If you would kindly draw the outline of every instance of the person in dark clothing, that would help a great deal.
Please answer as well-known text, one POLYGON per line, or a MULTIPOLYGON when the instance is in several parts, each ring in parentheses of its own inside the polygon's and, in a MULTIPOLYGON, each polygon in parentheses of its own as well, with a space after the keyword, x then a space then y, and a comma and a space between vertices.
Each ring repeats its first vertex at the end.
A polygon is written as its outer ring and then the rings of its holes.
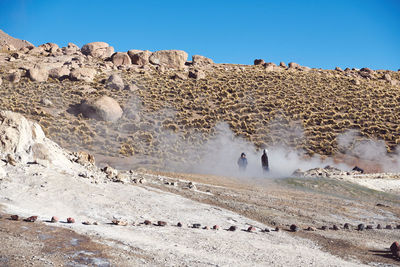
POLYGON ((267 150, 265 149, 264 148, 263 155, 261 157, 261 161, 262 167, 264 172, 268 172, 269 170, 269 163, 267 154, 267 150))
POLYGON ((245 153, 241 153, 241 155, 239 159, 238 160, 239 170, 244 171, 246 168, 248 163, 247 160, 245 153))

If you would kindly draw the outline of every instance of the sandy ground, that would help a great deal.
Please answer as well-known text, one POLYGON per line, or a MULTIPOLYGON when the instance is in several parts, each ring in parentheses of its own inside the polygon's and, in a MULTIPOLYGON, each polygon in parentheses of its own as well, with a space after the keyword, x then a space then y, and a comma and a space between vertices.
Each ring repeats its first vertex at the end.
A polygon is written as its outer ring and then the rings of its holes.
MULTIPOLYGON (((61 173, 56 170, 33 164, 17 167, 5 166, 8 176, 0 182, 0 202, 8 214, 17 214, 24 216, 38 215, 40 223, 50 227, 59 226, 76 232, 108 246, 109 255, 118 255, 117 250, 134 251, 141 257, 127 257, 114 259, 110 256, 101 264, 136 265, 186 266, 357 266, 362 264, 358 259, 342 259, 324 251, 313 241, 284 231, 264 233, 259 230, 272 227, 223 208, 194 201, 176 194, 157 189, 155 180, 164 181, 158 178, 153 181, 149 178, 148 185, 143 186, 106 182, 101 179, 85 178, 78 176, 79 172, 73 171, 61 173), (199 223, 203 226, 221 225, 221 231, 190 228, 193 223, 199 223), (129 226, 117 226, 109 224, 114 217, 124 218, 129 222, 129 226), (167 226, 161 227, 153 225, 147 226, 139 224, 147 219, 155 222, 162 220, 167 222, 167 226), (53 215, 57 215, 62 222, 52 224, 47 222, 53 215), (65 224, 66 217, 75 217, 76 224, 65 224), (82 225, 83 221, 97 221, 100 225, 82 225), (256 227, 257 231, 253 233, 245 231, 251 225, 256 227), (224 230, 234 225, 239 229, 234 232, 224 230), (174 226, 180 221, 184 227, 174 226)), ((44 259, 41 263, 42 266, 51 266, 55 262, 44 252, 40 257, 44 259)), ((185 189, 188 193, 205 195, 212 197, 212 193, 185 189)), ((8 224, 15 223, 31 225, 25 222, 14 222, 7 220, 8 224)), ((4 255, 4 262, 11 259, 4 255)), ((64 264, 69 263, 66 258, 64 264)))

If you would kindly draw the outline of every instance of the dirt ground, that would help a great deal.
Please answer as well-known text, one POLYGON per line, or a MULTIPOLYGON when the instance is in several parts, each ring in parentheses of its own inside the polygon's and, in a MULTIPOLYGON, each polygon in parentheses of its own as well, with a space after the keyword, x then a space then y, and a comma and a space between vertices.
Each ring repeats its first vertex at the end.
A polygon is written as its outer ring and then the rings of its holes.
MULTIPOLYGON (((400 265, 399 261, 391 256, 389 248, 392 242, 400 240, 400 229, 395 229, 400 222, 400 200, 398 196, 372 190, 344 181, 339 181, 320 178, 316 179, 296 178, 275 180, 267 179, 246 179, 204 175, 154 172, 146 171, 138 175, 146 179, 146 184, 138 186, 160 190, 180 195, 186 198, 226 209, 267 225, 272 229, 279 227, 281 231, 297 237, 312 240, 323 250, 348 261, 354 261, 373 266, 393 266, 400 265), (374 226, 372 230, 356 231, 358 223, 374 226), (290 224, 295 224, 301 229, 297 232, 289 232, 290 224), (384 228, 390 223, 393 229, 375 229, 378 223, 384 228), (351 225, 349 230, 342 229, 345 222, 351 225), (195 184, 195 189, 188 189, 189 181, 195 184), (317 231, 305 231, 309 226, 313 227, 317 231), (338 225, 339 231, 332 230, 333 225, 338 225), (322 226, 327 226, 328 230, 321 230, 322 226)), ((125 266, 127 262, 137 265, 162 265, 162 259, 155 259, 153 255, 146 253, 135 247, 120 246, 113 241, 77 233, 72 230, 42 222, 31 223, 22 221, 10 221, 10 214, 0 213, 0 266, 125 266)))

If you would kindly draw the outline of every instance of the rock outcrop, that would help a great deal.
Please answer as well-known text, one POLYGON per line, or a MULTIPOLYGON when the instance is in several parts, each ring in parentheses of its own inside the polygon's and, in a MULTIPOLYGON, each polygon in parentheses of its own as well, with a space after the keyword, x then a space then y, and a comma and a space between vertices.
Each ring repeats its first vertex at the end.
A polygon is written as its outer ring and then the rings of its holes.
POLYGON ((114 53, 114 48, 110 46, 107 43, 103 42, 93 42, 91 43, 86 44, 81 48, 81 52, 85 55, 89 55, 95 57, 104 59, 107 58, 111 57, 114 53))
POLYGON ((80 110, 84 116, 89 118, 93 118, 97 120, 112 121, 112 122, 118 120, 122 116, 123 112, 120 106, 117 101, 110 97, 106 96, 101 97, 96 99, 91 99, 85 100, 80 104, 80 110))
POLYGON ((28 121, 23 115, 9 111, 0 111, 0 158, 9 160, 9 159, 13 159, 13 165, 20 163, 35 162, 40 163, 47 162, 64 168, 68 168, 70 162, 65 151, 60 148, 57 144, 46 138, 44 133, 40 125, 34 122, 28 121))
POLYGON ((169 68, 180 69, 184 68, 188 55, 185 51, 179 50, 161 50, 155 52, 150 56, 149 60, 151 64, 164 66, 169 68))
POLYGON ((70 79, 74 81, 79 81, 92 82, 96 74, 97 73, 95 69, 87 68, 76 68, 78 69, 73 69, 70 74, 70 79))
POLYGON ((127 53, 117 52, 112 55, 111 59, 115 66, 130 65, 131 63, 131 59, 127 53))
POLYGON ((192 56, 192 65, 198 67, 203 67, 208 66, 214 64, 213 60, 209 58, 199 55, 196 55, 192 56))
POLYGON ((117 74, 112 74, 108 79, 106 83, 107 88, 110 89, 120 90, 124 89, 124 82, 122 78, 117 74))
POLYGON ((143 66, 147 64, 149 64, 149 59, 152 54, 152 52, 147 50, 144 51, 140 50, 129 50, 128 53, 129 57, 130 56, 132 64, 143 66))
POLYGON ((34 67, 29 69, 28 72, 29 77, 32 81, 43 82, 47 81, 49 74, 48 70, 44 67, 39 65, 40 66, 34 66, 34 67))

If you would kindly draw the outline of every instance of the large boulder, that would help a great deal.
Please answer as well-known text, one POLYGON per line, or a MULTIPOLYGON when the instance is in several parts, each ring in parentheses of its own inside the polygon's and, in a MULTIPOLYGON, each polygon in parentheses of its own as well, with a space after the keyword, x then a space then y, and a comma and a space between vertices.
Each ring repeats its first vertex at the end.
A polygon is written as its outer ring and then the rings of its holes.
POLYGON ((77 69, 73 69, 70 74, 70 79, 74 81, 79 81, 92 82, 96 74, 97 73, 95 69, 87 68, 75 68, 77 69))
POLYGON ((188 55, 185 51, 179 50, 162 50, 154 52, 150 57, 149 60, 151 64, 165 66, 169 68, 180 69, 184 68, 188 55))
POLYGON ((193 66, 200 67, 208 66, 213 64, 214 63, 212 59, 199 55, 193 55, 192 58, 192 62, 193 66))
POLYGON ((114 55, 114 48, 110 46, 107 43, 103 42, 94 42, 86 44, 81 48, 81 52, 85 55, 88 55, 99 58, 103 58, 104 59, 112 56, 113 53, 114 55))
POLYGON ((59 46, 57 44, 53 43, 46 43, 41 45, 38 47, 42 47, 46 52, 52 53, 56 52, 59 48, 59 46))
POLYGON ((124 89, 124 82, 122 78, 117 74, 112 74, 108 79, 106 83, 107 88, 110 89, 120 90, 124 89))
POLYGON ((111 59, 114 65, 119 66, 126 65, 130 65, 131 63, 131 59, 128 54, 128 53, 117 52, 113 54, 111 59))
POLYGON ((149 59, 152 54, 152 52, 147 50, 144 51, 140 50, 129 50, 128 53, 129 57, 130 56, 132 64, 143 66, 147 64, 149 64, 149 59))
POLYGON ((110 97, 106 96, 101 96, 100 98, 94 99, 83 100, 80 106, 80 110, 84 116, 89 118, 93 118, 97 120, 112 121, 112 122, 118 120, 122 116, 123 112, 120 106, 117 101, 110 97))
POLYGON ((42 82, 46 82, 49 76, 49 72, 48 71, 45 67, 38 65, 28 69, 28 74, 29 78, 33 81, 42 82))
POLYGON ((52 78, 62 80, 69 77, 70 73, 70 70, 66 67, 58 67, 51 69, 49 72, 49 76, 52 78))
POLYGON ((4 159, 12 165, 23 163, 34 162, 41 163, 45 162, 50 163, 64 169, 70 169, 70 162, 68 158, 68 153, 61 149, 57 144, 46 138, 42 129, 39 124, 29 121, 23 116, 20 114, 9 111, 0 111, 0 158, 4 160, 4 159))

